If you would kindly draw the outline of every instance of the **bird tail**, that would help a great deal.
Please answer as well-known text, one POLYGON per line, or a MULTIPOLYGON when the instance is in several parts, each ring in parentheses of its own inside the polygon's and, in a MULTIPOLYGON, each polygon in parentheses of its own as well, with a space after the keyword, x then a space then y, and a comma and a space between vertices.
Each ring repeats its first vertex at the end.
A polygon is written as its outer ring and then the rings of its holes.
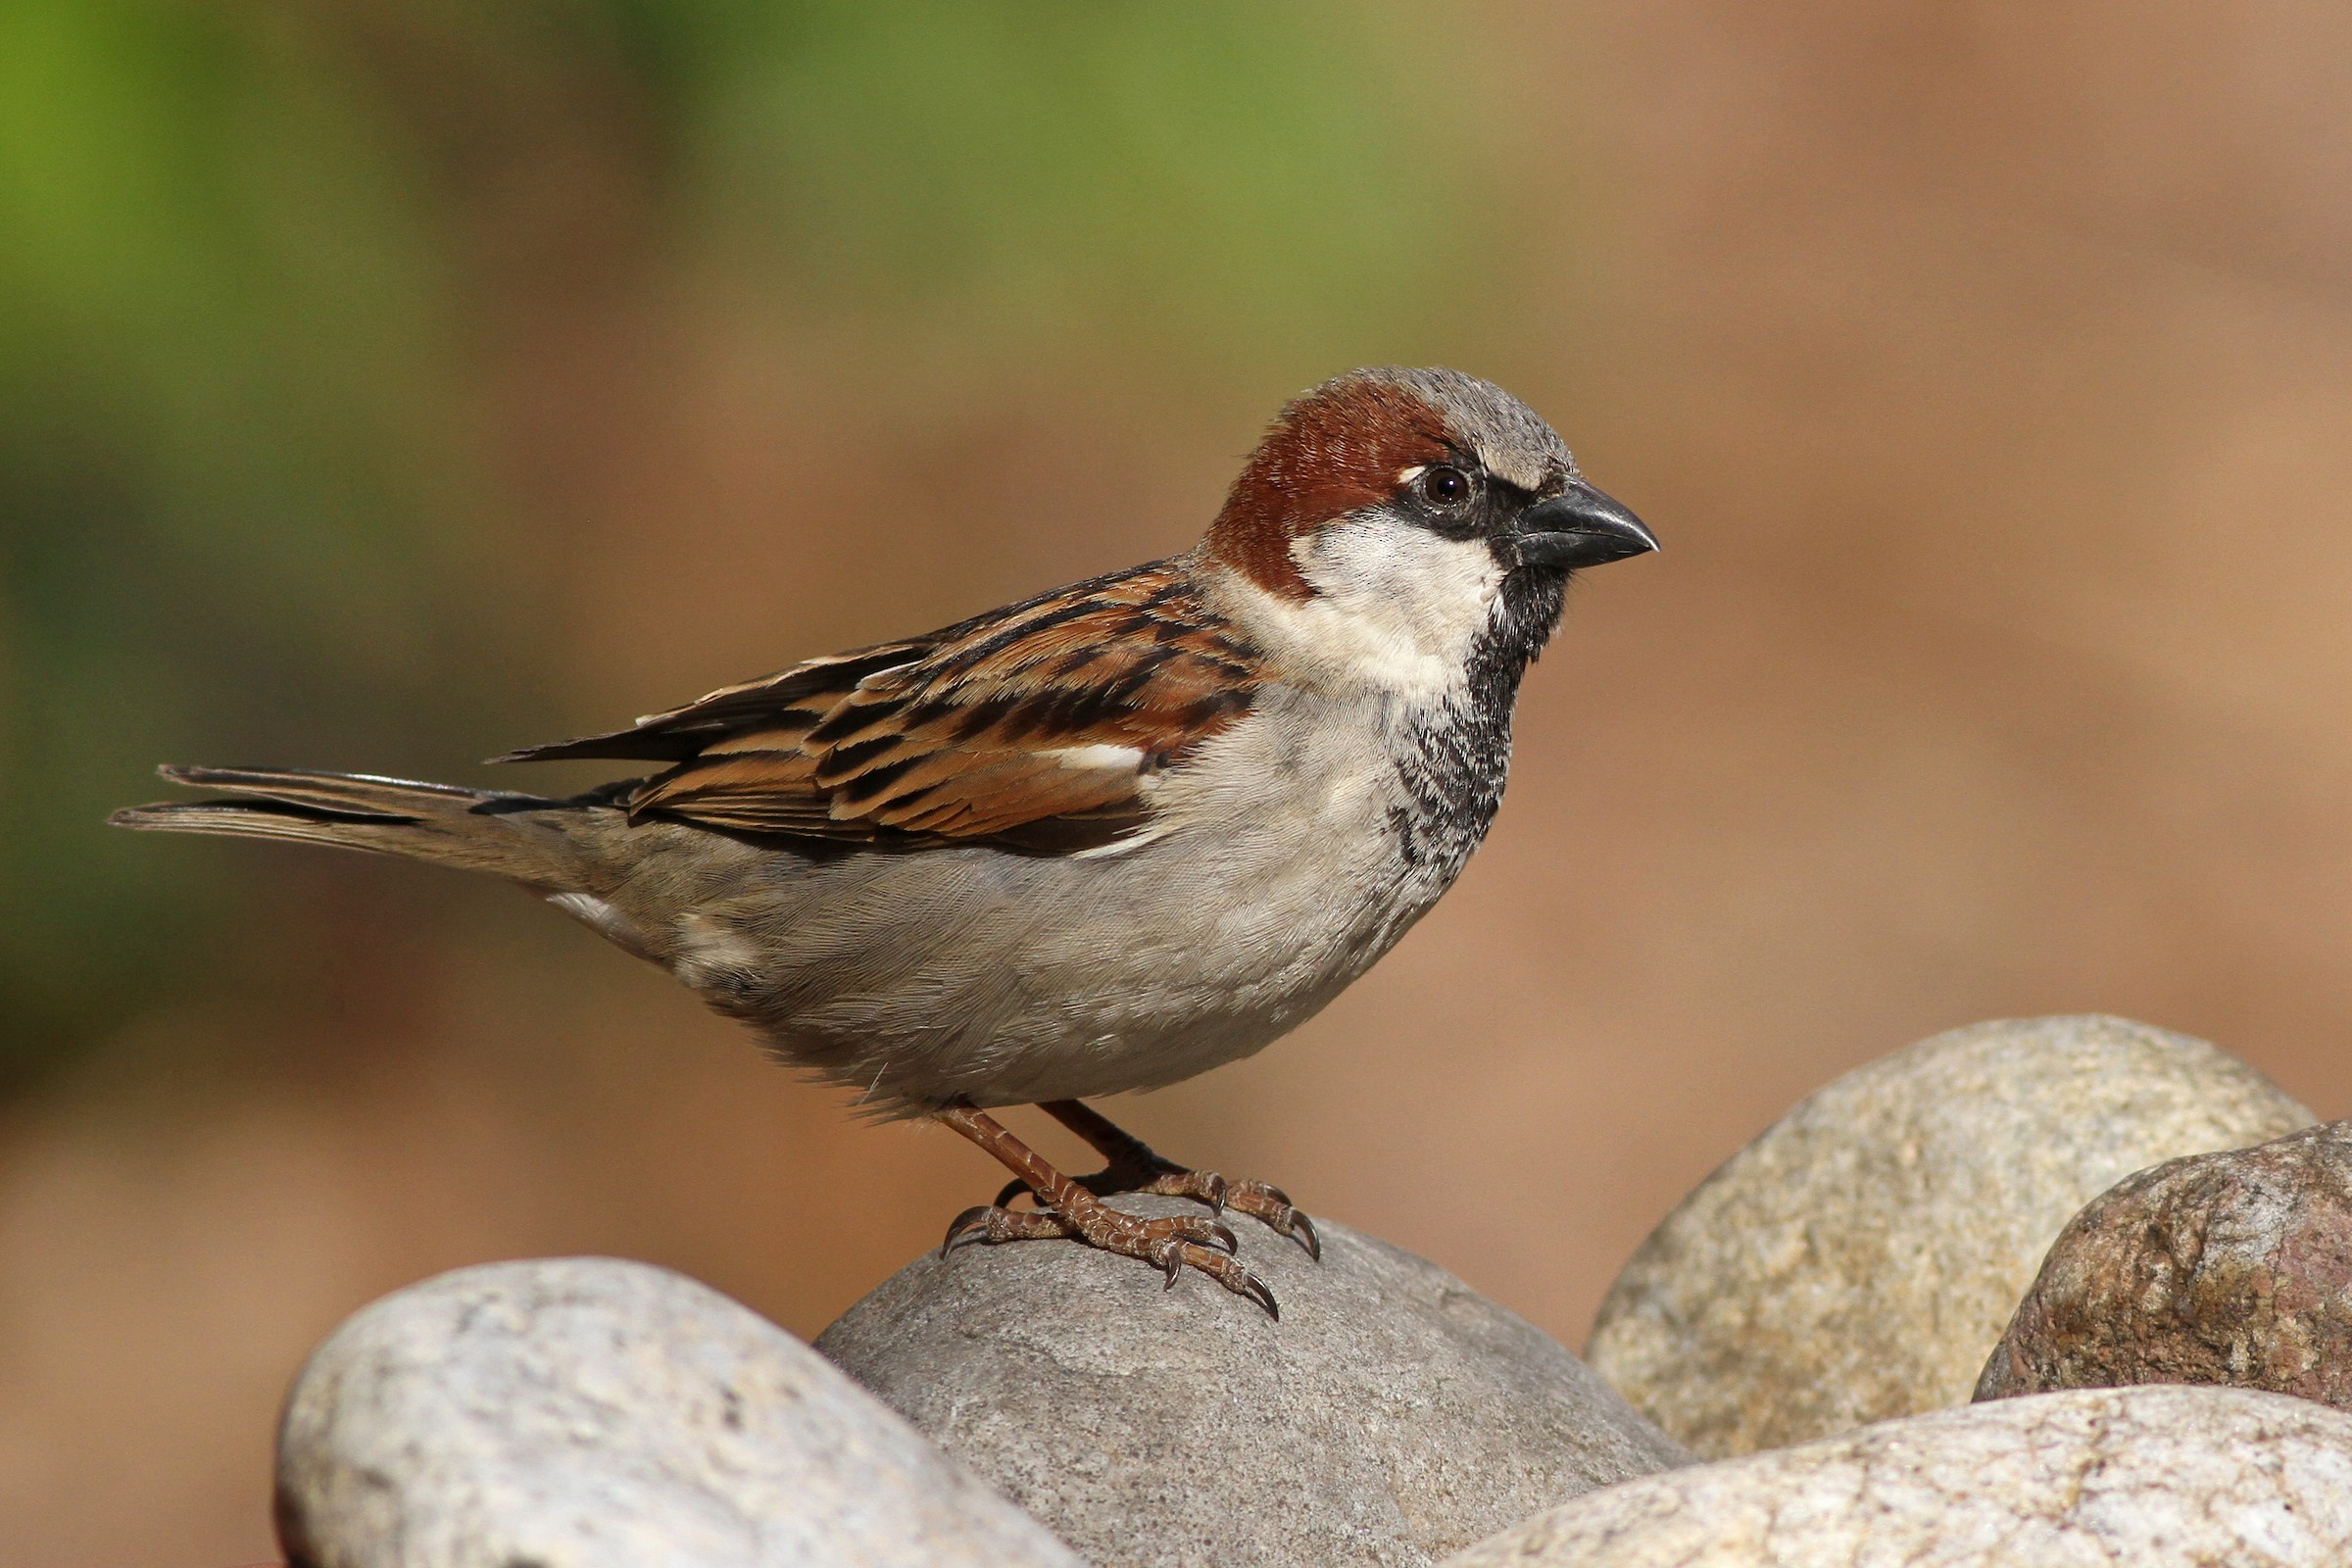
POLYGON ((224 792, 228 799, 149 805, 116 811, 111 824, 140 830, 187 832, 287 840, 397 856, 501 876, 541 890, 562 891, 578 886, 580 866, 575 846, 552 818, 564 812, 564 803, 523 795, 361 775, 282 768, 222 768, 166 765, 158 771, 172 782, 224 792))

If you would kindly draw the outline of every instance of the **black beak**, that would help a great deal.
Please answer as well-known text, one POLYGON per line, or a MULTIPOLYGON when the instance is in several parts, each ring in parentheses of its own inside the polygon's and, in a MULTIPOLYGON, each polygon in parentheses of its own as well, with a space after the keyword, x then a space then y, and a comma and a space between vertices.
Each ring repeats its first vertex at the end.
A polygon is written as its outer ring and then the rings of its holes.
POLYGON ((1595 488, 1576 480, 1562 494, 1534 504, 1519 515, 1512 539, 1520 565, 1559 568, 1589 567, 1657 550, 1659 542, 1629 509, 1595 488))

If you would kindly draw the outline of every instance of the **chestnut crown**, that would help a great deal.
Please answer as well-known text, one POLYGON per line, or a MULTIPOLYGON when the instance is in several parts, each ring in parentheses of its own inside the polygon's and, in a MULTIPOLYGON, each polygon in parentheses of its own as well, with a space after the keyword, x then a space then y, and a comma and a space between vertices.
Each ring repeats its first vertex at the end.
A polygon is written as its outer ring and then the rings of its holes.
POLYGON ((1286 406, 1249 460, 1205 538, 1205 553, 1285 598, 1305 599, 1313 593, 1298 569, 1295 542, 1341 518, 1392 501, 1417 482, 1431 492, 1424 500, 1442 505, 1455 482, 1490 476, 1535 500, 1559 493, 1578 478, 1573 458, 1558 434, 1526 405, 1490 382, 1450 368, 1371 368, 1350 371, 1313 388, 1286 406))

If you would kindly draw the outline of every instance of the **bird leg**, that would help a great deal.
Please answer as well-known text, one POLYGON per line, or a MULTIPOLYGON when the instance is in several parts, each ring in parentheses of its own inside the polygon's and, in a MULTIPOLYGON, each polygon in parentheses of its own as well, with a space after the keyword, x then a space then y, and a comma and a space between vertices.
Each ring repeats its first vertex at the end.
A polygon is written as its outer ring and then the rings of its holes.
POLYGON ((1016 1187, 1030 1191, 1041 1207, 1024 1211, 986 1205, 967 1210, 952 1221, 942 1248, 943 1254, 969 1241, 989 1245, 1010 1241, 1067 1237, 1107 1251, 1147 1260, 1163 1271, 1170 1288, 1186 1266, 1202 1272, 1230 1291, 1250 1298, 1278 1319, 1280 1310, 1269 1289, 1231 1255, 1239 1246, 1231 1231, 1213 1218, 1179 1216, 1148 1219, 1111 1208, 1082 1182, 1065 1176, 1000 1123, 967 1102, 958 1101, 933 1114, 1015 1173, 1016 1187))
MULTIPOLYGON (((1214 1213, 1231 1209, 1257 1219, 1299 1244, 1313 1259, 1320 1260, 1319 1238, 1309 1217, 1294 1206, 1284 1191, 1259 1181, 1230 1181, 1215 1172, 1195 1170, 1165 1159, 1141 1141, 1077 1100, 1041 1102, 1038 1106, 1083 1140, 1107 1161, 1104 1170, 1074 1180, 1096 1197, 1139 1193, 1188 1198, 1208 1204, 1214 1213)), ((1004 1204, 1025 1185, 1016 1181, 1000 1194, 997 1201, 1004 1204)))

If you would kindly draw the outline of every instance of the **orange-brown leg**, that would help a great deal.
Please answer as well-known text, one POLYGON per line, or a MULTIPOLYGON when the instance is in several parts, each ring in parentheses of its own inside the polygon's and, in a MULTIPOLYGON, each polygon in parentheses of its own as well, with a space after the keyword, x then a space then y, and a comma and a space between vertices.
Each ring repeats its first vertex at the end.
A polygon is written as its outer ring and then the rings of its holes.
MULTIPOLYGON (((1215 1213, 1229 1209, 1257 1219, 1299 1244, 1313 1259, 1320 1260, 1319 1237, 1308 1215, 1296 1208, 1285 1192, 1260 1181, 1230 1181, 1215 1172, 1195 1170, 1165 1159, 1141 1141, 1079 1101, 1044 1102, 1038 1106, 1078 1136, 1107 1161, 1104 1170, 1074 1180, 1097 1198, 1131 1192, 1189 1198, 1208 1204, 1215 1213)), ((999 1204, 1008 1201, 1025 1184, 1016 1181, 998 1196, 999 1204)))
POLYGON ((1203 1272, 1230 1291, 1250 1298, 1278 1319, 1280 1310, 1269 1289, 1231 1256, 1239 1245, 1229 1229, 1215 1220, 1186 1216, 1147 1219, 1110 1208, 1083 1183, 1062 1174, 999 1122, 966 1102, 956 1102, 935 1113, 937 1119, 960 1133, 1016 1174, 1014 1190, 1027 1189, 1042 1206, 1030 1211, 984 1205, 967 1210, 950 1224, 942 1252, 968 1242, 991 1244, 1030 1239, 1072 1238, 1099 1249, 1148 1261, 1163 1271, 1170 1288, 1186 1266, 1203 1272))

